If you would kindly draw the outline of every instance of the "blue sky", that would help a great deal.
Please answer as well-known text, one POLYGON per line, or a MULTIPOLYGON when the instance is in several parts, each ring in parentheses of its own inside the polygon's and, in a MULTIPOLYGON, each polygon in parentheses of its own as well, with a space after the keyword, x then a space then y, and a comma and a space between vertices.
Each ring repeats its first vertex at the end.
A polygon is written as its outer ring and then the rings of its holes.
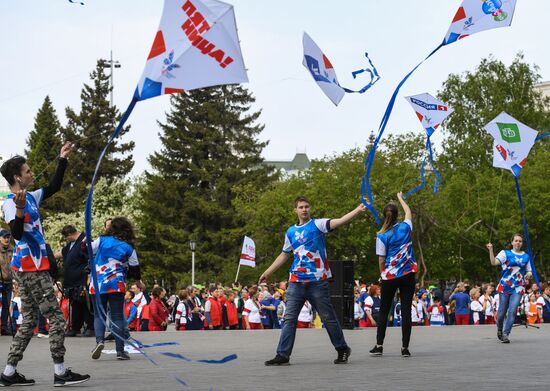
MULTIPOLYGON (((324 0, 277 1, 233 0, 244 58, 250 81, 247 86, 257 99, 254 109, 262 109, 261 122, 267 125, 260 139, 270 141, 263 154, 266 159, 291 159, 296 151, 306 151, 310 157, 317 158, 344 151, 355 146, 363 147, 370 132, 376 129, 394 88, 404 75, 441 42, 461 0, 348 0, 339 2, 324 0), (306 30, 332 61, 341 83, 352 88, 361 86, 361 82, 353 81, 349 72, 362 68, 365 64, 363 53, 367 51, 380 72, 381 80, 364 95, 346 95, 339 107, 335 107, 321 92, 302 65, 302 32, 306 30)), ((115 103, 120 109, 127 106, 140 76, 160 19, 164 0, 82 0, 86 5, 71 4, 66 0, 1 0, 0 5, 0 34, 3 52, 0 68, 3 88, 0 92, 0 155, 5 157, 22 152, 36 113, 46 95, 50 95, 61 121, 65 124, 64 109, 69 106, 79 110, 81 88, 99 57, 107 58, 112 47, 116 59, 123 64, 115 73, 115 103)), ((386 132, 423 131, 413 111, 402 97, 427 92, 435 95, 449 74, 473 70, 482 58, 490 54, 509 65, 518 51, 523 51, 526 61, 539 65, 543 80, 550 80, 550 53, 548 47, 547 21, 550 14, 550 0, 518 0, 512 27, 479 33, 442 49, 419 69, 402 88, 386 132)), ((169 97, 161 97, 139 103, 129 120, 133 130, 124 138, 136 141, 134 175, 149 167, 145 157, 159 148, 157 120, 163 121, 169 108, 169 97)))

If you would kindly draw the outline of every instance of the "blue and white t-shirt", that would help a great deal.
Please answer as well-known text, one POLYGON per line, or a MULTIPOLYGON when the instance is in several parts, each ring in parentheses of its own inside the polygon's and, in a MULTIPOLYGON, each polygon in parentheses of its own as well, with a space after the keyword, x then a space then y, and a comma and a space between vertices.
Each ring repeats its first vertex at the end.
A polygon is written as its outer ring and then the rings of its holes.
POLYGON ((524 290, 525 281, 524 279, 526 272, 532 272, 529 260, 529 256, 526 252, 517 253, 511 250, 502 250, 495 258, 501 263, 502 269, 501 277, 498 285, 496 291, 500 293, 510 294, 514 293, 523 294, 524 290))
POLYGON ((417 264, 414 258, 411 233, 412 233, 412 221, 407 219, 402 222, 396 224, 386 232, 377 234, 376 247, 376 254, 382 257, 386 257, 385 262, 385 266, 381 274, 382 280, 388 280, 401 277, 418 270, 417 264))
POLYGON ((331 272, 327 257, 324 235, 330 231, 330 219, 312 219, 305 224, 291 226, 287 231, 285 235, 285 242, 283 248, 283 252, 289 253, 294 252, 294 259, 290 271, 289 282, 308 282, 325 280, 331 277, 331 272))
MULTIPOLYGON (((12 270, 20 272, 32 272, 49 270, 50 267, 46 249, 46 243, 44 237, 40 214, 39 213, 39 207, 43 199, 43 190, 42 188, 35 191, 26 193, 26 203, 24 211, 24 231, 21 239, 15 241, 15 247, 11 264, 12 270)), ((3 205, 3 209, 5 220, 8 224, 15 219, 17 209, 14 200, 15 194, 11 193, 7 197, 3 205)))
MULTIPOLYGON (((113 293, 118 292, 125 293, 126 289, 126 277, 128 266, 137 266, 139 264, 136 252, 133 246, 112 236, 102 236, 92 243, 92 248, 95 255, 94 261, 100 294, 113 293)), ((90 293, 95 295, 95 289, 91 281, 90 288, 90 293)))

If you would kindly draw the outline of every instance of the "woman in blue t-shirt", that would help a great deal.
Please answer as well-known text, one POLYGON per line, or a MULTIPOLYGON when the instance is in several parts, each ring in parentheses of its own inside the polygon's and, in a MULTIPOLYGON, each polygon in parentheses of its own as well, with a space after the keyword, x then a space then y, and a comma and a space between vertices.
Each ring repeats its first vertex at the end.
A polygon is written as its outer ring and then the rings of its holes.
MULTIPOLYGON (((413 253, 412 238, 412 212, 404 200, 401 191, 396 195, 405 213, 404 221, 397 223, 398 211, 397 205, 390 203, 383 208, 384 222, 381 229, 377 234, 376 245, 376 252, 378 256, 381 275, 381 301, 377 327, 377 342, 374 348, 370 351, 370 355, 381 356, 383 352, 383 345, 387 324, 388 315, 395 294, 399 288, 401 300, 401 308, 411 308, 416 283, 415 274, 418 269, 413 253)), ((412 325, 411 310, 402 311, 402 344, 401 353, 403 357, 409 357, 410 353, 408 348, 412 325)))
POLYGON ((496 290, 499 294, 499 304, 497 320, 497 336, 502 343, 510 343, 509 337, 518 307, 521 299, 524 293, 525 280, 532 277, 531 271, 530 258, 528 254, 521 250, 523 243, 523 238, 521 234, 517 233, 512 236, 510 249, 500 251, 495 257, 493 250, 493 246, 491 243, 487 244, 491 264, 495 266, 501 265, 502 270, 500 280, 496 290))
POLYGON ((90 293, 95 297, 92 301, 94 310, 94 325, 96 340, 96 346, 92 351, 92 359, 99 359, 104 346, 107 311, 111 322, 111 330, 115 337, 115 343, 118 360, 130 360, 129 354, 124 350, 124 343, 127 336, 127 324, 124 315, 124 298, 126 291, 126 279, 128 274, 137 280, 141 280, 140 267, 134 245, 136 239, 132 223, 125 217, 115 217, 105 235, 101 236, 92 243, 92 248, 94 256, 93 264, 97 280, 92 282, 90 286, 90 293))

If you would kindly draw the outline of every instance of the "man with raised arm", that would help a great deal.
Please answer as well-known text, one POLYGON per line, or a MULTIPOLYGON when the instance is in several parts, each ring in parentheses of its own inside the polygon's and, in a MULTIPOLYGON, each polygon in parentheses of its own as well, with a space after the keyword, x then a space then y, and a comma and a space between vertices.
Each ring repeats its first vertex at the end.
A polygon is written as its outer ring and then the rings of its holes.
POLYGON ((328 279, 332 276, 328 262, 324 236, 336 228, 347 223, 367 209, 361 204, 356 208, 339 219, 315 219, 310 217, 310 203, 306 197, 297 197, 294 202, 294 207, 299 223, 290 227, 286 232, 283 250, 273 263, 260 277, 260 283, 264 282, 289 259, 291 252, 295 255, 290 270, 289 284, 286 293, 287 298, 284 322, 275 358, 265 362, 265 366, 288 365, 295 339, 297 319, 304 302, 308 300, 318 312, 333 344, 338 353, 335 364, 343 364, 347 363, 351 350, 345 341, 341 326, 338 321, 336 313, 330 301, 330 292, 328 279))

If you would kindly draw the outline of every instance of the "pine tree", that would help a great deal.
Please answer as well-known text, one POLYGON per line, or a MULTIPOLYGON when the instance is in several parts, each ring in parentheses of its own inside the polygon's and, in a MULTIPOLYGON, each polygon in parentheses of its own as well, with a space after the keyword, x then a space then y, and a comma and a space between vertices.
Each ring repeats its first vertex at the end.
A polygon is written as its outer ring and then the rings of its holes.
MULTIPOLYGON (((55 171, 57 158, 59 154, 61 146, 60 124, 51 100, 47 95, 42 105, 36 114, 34 127, 27 140, 27 146, 25 153, 29 165, 32 169, 35 175, 35 188, 44 187, 48 183, 55 171)), ((43 207, 47 210, 55 211, 60 205, 60 197, 49 198, 43 207)))
POLYGON ((227 260, 236 264, 236 258, 242 239, 241 232, 236 233, 244 224, 241 217, 236 214, 233 204, 236 186, 253 186, 257 189, 264 188, 272 180, 271 169, 262 166, 261 151, 268 143, 256 140, 264 126, 256 123, 261 112, 250 112, 250 105, 255 101, 247 90, 239 86, 225 86, 197 90, 171 97, 172 111, 167 114, 166 123, 160 123, 161 129, 162 150, 150 156, 149 160, 154 171, 146 173, 143 195, 141 228, 142 238, 140 250, 148 261, 146 267, 149 277, 170 277, 174 279, 183 278, 182 273, 190 272, 190 260, 189 239, 197 240, 197 271, 213 280, 227 260))
MULTIPOLYGON (((102 64, 98 61, 96 68, 91 74, 92 85, 85 84, 81 94, 81 110, 78 114, 71 108, 65 109, 68 122, 62 131, 66 139, 76 142, 76 150, 71 155, 70 167, 67 171, 64 191, 62 196, 64 201, 63 212, 72 212, 82 208, 88 188, 100 154, 121 117, 121 113, 115 106, 111 107, 108 98, 110 91, 109 76, 105 74, 102 64)), ((124 178, 131 170, 133 166, 133 157, 131 153, 134 147, 134 142, 122 143, 119 137, 108 150, 102 162, 99 175, 108 181, 124 178)), ((129 127, 125 127, 121 133, 121 137, 128 132, 129 127)))

